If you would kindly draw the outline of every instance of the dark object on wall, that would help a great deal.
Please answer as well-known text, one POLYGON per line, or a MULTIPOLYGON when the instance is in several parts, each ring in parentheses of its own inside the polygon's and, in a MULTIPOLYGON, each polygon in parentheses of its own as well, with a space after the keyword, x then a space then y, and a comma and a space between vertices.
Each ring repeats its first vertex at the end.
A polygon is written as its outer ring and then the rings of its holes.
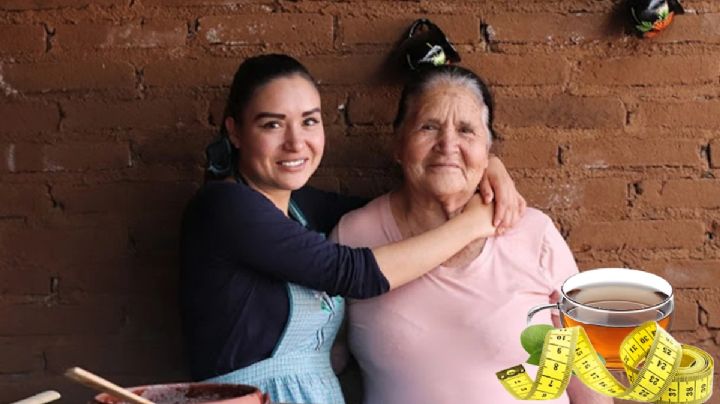
POLYGON ((206 174, 213 178, 224 178, 232 175, 234 169, 233 165, 234 161, 233 155, 234 153, 233 148, 227 135, 221 135, 206 147, 206 157, 207 159, 206 174))
POLYGON ((401 46, 404 52, 407 63, 411 70, 415 70, 424 65, 436 66, 460 62, 461 58, 453 46, 439 27, 426 18, 415 20, 409 31, 408 36, 401 46))
POLYGON ((629 3, 630 12, 635 23, 635 28, 640 35, 645 38, 650 38, 655 36, 670 25, 675 14, 684 14, 684 9, 678 0, 630 0, 629 3))

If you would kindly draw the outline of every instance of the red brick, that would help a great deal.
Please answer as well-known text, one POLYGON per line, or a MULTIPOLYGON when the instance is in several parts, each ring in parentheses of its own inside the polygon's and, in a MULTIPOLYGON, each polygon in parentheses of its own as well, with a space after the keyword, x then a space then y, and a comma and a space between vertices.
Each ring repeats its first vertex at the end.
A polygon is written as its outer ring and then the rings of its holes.
POLYGON ((87 101, 71 101, 62 106, 67 116, 63 122, 64 127, 70 129, 130 128, 137 129, 178 126, 179 127, 198 122, 197 112, 190 99, 182 99, 166 100, 160 99, 109 103, 97 100, 87 101))
POLYGON ((27 216, 37 214, 51 206, 51 202, 44 184, 14 184, 4 183, 0 185, 0 216, 27 216))
POLYGON ((71 143, 69 144, 49 145, 44 147, 43 153, 44 157, 44 169, 47 171, 79 171, 124 168, 132 166, 129 145, 126 143, 71 143))
POLYGON ((517 179, 517 187, 527 200, 529 205, 540 209, 563 208, 575 208, 590 209, 627 206, 627 181, 619 179, 598 178, 570 181, 553 181, 549 183, 543 180, 527 179, 517 179))
POLYGON ((175 251, 179 243, 179 231, 182 220, 182 216, 183 208, 192 195, 192 191, 188 189, 188 192, 179 198, 180 203, 173 201, 171 207, 166 207, 169 205, 156 205, 155 210, 150 213, 144 214, 136 214, 130 226, 129 231, 133 241, 134 252, 140 254, 161 251, 175 251), (166 208, 162 213, 158 213, 160 207, 166 208))
POLYGON ((20 54, 24 53, 39 54, 44 52, 46 46, 45 37, 46 33, 43 27, 39 25, 0 25, 0 54, 7 54, 16 53, 20 54))
POLYGON ((655 42, 683 42, 690 41, 716 43, 720 42, 720 14, 716 13, 703 13, 693 14, 687 13, 678 18, 674 18, 671 26, 652 40, 655 42))
POLYGON ((463 57, 462 64, 475 72, 489 84, 496 85, 560 85, 566 82, 571 66, 567 60, 559 56, 527 55, 520 56, 512 55, 481 53, 474 53, 463 57))
MULTIPOLYGON (((158 211, 167 214, 175 214, 181 212, 198 187, 197 183, 186 181, 165 182, 156 181, 152 182, 136 183, 130 185, 129 205, 128 208, 135 213, 134 217, 139 217, 138 212, 146 212, 158 211)), ((154 212, 151 217, 165 219, 154 212)), ((178 216, 175 223, 179 226, 180 221, 178 216)), ((178 230, 180 227, 174 227, 173 231, 178 230)))
POLYGON ((510 168, 551 168, 559 166, 558 157, 558 144, 551 140, 543 139, 533 140, 505 140, 497 143, 493 146, 501 157, 504 164, 510 168))
POLYGON ((127 3, 123 0, 3 0, 0 4, 0 9, 11 10, 45 9, 64 8, 82 8, 90 5, 103 6, 123 6, 127 3))
POLYGON ((11 143, 6 143, 4 144, 0 143, 0 173, 11 172, 15 171, 15 150, 16 146, 11 143))
POLYGON ((504 42, 516 42, 579 43, 600 40, 609 40, 622 35, 622 30, 618 27, 611 27, 607 22, 608 15, 602 14, 574 14, 568 15, 549 13, 506 13, 488 16, 484 22, 490 26, 493 40, 504 42))
POLYGON ((714 82, 717 78, 717 73, 720 69, 720 58, 707 56, 670 56, 666 55, 650 56, 635 56, 630 57, 585 59, 581 61, 580 70, 576 81, 584 85, 615 86, 642 85, 661 85, 709 83, 714 82), (650 65, 652 68, 651 73, 647 72, 650 65))
POLYGON ((590 259, 585 258, 581 255, 577 254, 575 256, 580 272, 593 269, 606 268, 623 268, 627 265, 622 262, 614 260, 610 261, 606 260, 598 260, 590 258, 590 259))
POLYGON ((62 63, 10 64, 4 66, 5 80, 11 86, 22 92, 47 91, 58 90, 103 89, 131 88, 135 87, 135 70, 131 64, 96 60, 94 61, 78 61, 62 63))
POLYGON ((133 149, 138 156, 138 160, 144 164, 164 164, 193 165, 204 164, 205 160, 204 149, 214 136, 214 133, 208 136, 190 136, 167 138, 153 138, 143 139, 135 143, 133 149))
POLYGON ((104 301, 97 301, 90 303, 71 305, 62 305, 46 306, 38 304, 18 304, 0 303, 0 336, 56 335, 71 334, 102 334, 119 331, 122 321, 122 311, 120 305, 104 301))
POLYGON ((308 183, 308 185, 318 189, 324 190, 329 192, 340 193, 340 187, 339 178, 332 176, 324 176, 316 174, 311 177, 308 183))
MULTIPOLYGON (((179 286, 179 273, 177 269, 180 265, 178 252, 174 249, 171 251, 154 251, 147 253, 134 255, 129 270, 128 275, 132 281, 128 288, 130 291, 139 293, 150 298, 161 299, 176 299, 179 286)), ((137 315, 133 315, 132 324, 132 328, 138 329, 144 320, 136 319, 137 315)), ((147 318, 157 317, 158 313, 151 313, 147 318)), ((174 228, 178 228, 179 221, 175 224, 174 228)), ((178 314, 177 310, 172 317, 178 314)), ((168 322, 162 321, 163 325, 168 322)))
POLYGON ((44 370, 44 363, 43 352, 39 347, 30 345, 19 340, 15 342, 0 343, 0 355, 3 359, 0 363, 0 374, 5 373, 27 373, 35 371, 40 371, 44 370))
POLYGON ((676 260, 660 262, 656 261, 649 262, 642 265, 641 269, 657 274, 667 280, 676 288, 707 288, 714 287, 720 278, 720 260, 701 259, 703 260, 676 260))
POLYGON ((128 237, 127 228, 119 224, 100 224, 95 227, 61 228, 57 227, 49 228, 0 228, 0 265, 33 270, 40 268, 50 271, 61 270, 71 265, 77 265, 81 263, 104 262, 111 259, 124 256, 128 250, 128 237))
MULTIPOLYGON (((210 123, 216 127, 218 131, 219 129, 224 115, 226 104, 226 100, 227 96, 222 98, 218 98, 211 100, 208 108, 208 112, 210 116, 210 123)), ((321 94, 321 100, 325 101, 324 98, 321 94)), ((325 106, 323 103, 323 109, 325 106)), ((323 110, 323 115, 325 112, 323 110)))
POLYGON ((569 241, 574 249, 608 249, 624 247, 633 249, 648 248, 700 248, 705 240, 705 226, 701 221, 679 220, 656 220, 654 221, 625 221, 590 223, 580 223, 571 228, 569 241))
MULTIPOLYGON (((103 261, 87 263, 83 262, 79 262, 64 268, 54 274, 55 282, 54 287, 61 294, 69 294, 74 292, 95 293, 130 294, 132 280, 130 275, 133 274, 129 259, 122 257, 112 260, 108 259, 103 261)), ((144 275, 137 274, 140 278, 144 275)))
POLYGON ((51 283, 51 275, 45 271, 38 269, 30 271, 24 268, 16 268, 0 264, 0 294, 7 295, 44 295, 50 293, 51 283))
MULTIPOLYGON (((176 6, 200 6, 211 5, 235 7, 236 6, 243 3, 230 3, 226 0, 143 0, 143 5, 176 6)), ((251 4, 262 5, 275 5, 274 0, 254 0, 251 4)))
POLYGON ((672 128, 687 127, 712 128, 720 128, 720 101, 716 100, 709 101, 660 102, 654 101, 641 102, 638 109, 638 124, 645 127, 668 127, 672 128))
MULTIPOLYGON (((394 44, 404 37, 413 21, 422 16, 402 15, 404 16, 378 17, 374 18, 349 16, 340 18, 340 25, 342 33, 342 40, 344 44, 394 44)), ((476 43, 480 41, 480 22, 477 17, 470 15, 429 15, 424 17, 428 18, 442 28, 447 37, 455 44, 476 43)))
POLYGON ((232 82, 234 74, 239 65, 238 59, 203 59, 196 61, 185 60, 181 62, 174 60, 150 63, 144 67, 144 83, 150 86, 168 86, 172 87, 177 86, 185 87, 198 86, 229 86, 232 82))
POLYGON ((701 144, 699 140, 677 139, 631 139, 624 138, 617 140, 582 140, 570 143, 570 147, 566 154, 566 162, 570 165, 582 166, 588 168, 603 168, 617 166, 702 166, 704 162, 700 154, 701 144))
POLYGON ((380 175, 365 176, 361 177, 351 176, 340 178, 340 189, 345 190, 344 192, 368 198, 373 198, 397 188, 400 185, 397 176, 394 176, 388 173, 386 176, 380 175))
POLYGON ((385 76, 383 69, 386 59, 386 55, 380 54, 374 54, 364 55, 354 54, 347 56, 317 56, 300 58, 302 63, 306 66, 320 84, 340 85, 369 84, 385 76))
POLYGON ((136 22, 119 25, 95 24, 57 25, 55 39, 59 47, 65 49, 112 48, 144 48, 167 47, 179 47, 185 45, 187 34, 187 27, 185 21, 175 20, 151 20, 143 22, 136 22))
POLYGON ((710 142, 710 166, 713 168, 720 168, 720 139, 715 139, 710 142))
POLYGON ((112 183, 108 184, 75 185, 65 184, 55 185, 52 191, 56 201, 62 205, 66 213, 83 213, 102 212, 112 210, 126 211, 130 198, 130 185, 127 183, 112 183))
POLYGON ((0 145, 0 156, 5 160, 0 168, 0 172, 6 171, 11 172, 42 171, 44 166, 43 161, 43 145, 30 143, 8 143, 10 144, 0 145))
POLYGON ((693 298, 684 296, 676 293, 674 300, 675 302, 675 306, 673 311, 671 329, 674 331, 692 331, 696 330, 698 326, 699 312, 697 301, 693 298))
MULTIPOLYGON (((151 296, 147 298, 137 298, 130 302, 127 307, 127 332, 133 334, 146 335, 148 330, 152 330, 156 334, 174 335, 176 336, 181 327, 180 312, 177 307, 177 295, 174 293, 161 299, 156 296, 151 296)), ((175 358, 176 361, 182 358, 175 358)))
POLYGON ((340 124, 346 124, 346 110, 348 102, 348 95, 343 92, 333 91, 323 87, 320 91, 322 103, 322 119, 325 126, 340 124))
POLYGON ((497 104, 497 123, 513 127, 525 127, 538 126, 585 129, 598 129, 623 128, 625 121, 625 108, 620 99, 605 97, 578 97, 562 95, 548 99, 544 98, 514 98, 498 97, 497 104))
POLYGON ((0 103, 0 117, 2 117, 2 125, 0 125, 0 133, 25 132, 36 132, 51 131, 57 128, 60 118, 60 114, 57 105, 35 102, 22 102, 20 103, 0 103))
POLYGON ((180 341, 162 340, 135 340, 124 338, 112 337, 102 340, 83 338, 76 338, 72 341, 46 348, 47 367, 49 371, 60 373, 72 366, 79 366, 101 374, 116 373, 138 373, 147 375, 172 373, 173 369, 183 368, 182 347, 180 341))
POLYGON ((689 208, 693 207, 706 208, 716 208, 720 207, 720 180, 714 179, 696 179, 692 180, 669 180, 665 182, 653 181, 643 182, 643 192, 639 198, 642 202, 651 206, 664 207, 681 207, 689 208))
POLYGON ((222 44, 235 45, 273 43, 294 44, 314 44, 326 47, 332 46, 333 36, 333 19, 331 15, 291 14, 273 13, 271 14, 260 14, 204 17, 199 20, 199 35, 211 44, 222 44))
POLYGON ((708 321, 707 326, 714 329, 720 328, 720 298, 715 294, 711 294, 709 293, 700 299, 700 305, 708 314, 708 321))
POLYGON ((347 106, 347 115, 350 124, 391 124, 395 118, 399 96, 397 92, 385 90, 371 90, 362 92, 355 92, 350 96, 347 106))
POLYGON ((152 211, 154 215, 158 211, 180 210, 196 190, 196 185, 188 182, 178 183, 169 183, 154 182, 150 183, 116 183, 85 185, 57 185, 53 187, 53 194, 56 200, 63 205, 66 212, 71 213, 85 213, 111 211, 132 212, 152 211))
POLYGON ((392 159, 392 142, 390 137, 370 136, 346 136, 330 135, 326 137, 326 148, 327 152, 323 160, 323 167, 379 168, 385 168, 393 166, 395 163, 392 159))

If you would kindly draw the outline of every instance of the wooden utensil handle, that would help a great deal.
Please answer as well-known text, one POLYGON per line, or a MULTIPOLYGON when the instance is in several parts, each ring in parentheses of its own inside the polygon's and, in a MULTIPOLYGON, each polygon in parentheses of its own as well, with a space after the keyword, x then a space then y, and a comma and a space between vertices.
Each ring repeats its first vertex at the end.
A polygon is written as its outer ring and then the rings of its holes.
POLYGON ((49 390, 30 397, 11 403, 12 404, 44 404, 61 398, 61 395, 57 391, 49 390))
POLYGON ((65 373, 66 376, 74 380, 91 388, 102 391, 113 396, 120 398, 134 404, 154 404, 153 402, 133 393, 132 392, 81 368, 77 367, 69 368, 65 373))

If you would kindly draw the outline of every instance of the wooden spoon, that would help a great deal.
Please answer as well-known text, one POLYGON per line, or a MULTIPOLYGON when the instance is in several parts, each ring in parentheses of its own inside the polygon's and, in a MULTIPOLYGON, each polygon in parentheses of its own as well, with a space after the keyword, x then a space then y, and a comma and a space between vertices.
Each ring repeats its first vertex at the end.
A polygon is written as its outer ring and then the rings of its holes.
POLYGON ((64 375, 88 387, 108 394, 134 404, 154 404, 153 402, 115 384, 99 376, 78 367, 69 368, 64 375))
POLYGON ((12 404, 44 404, 53 401, 58 400, 61 396, 57 391, 49 390, 21 400, 13 402, 12 404))

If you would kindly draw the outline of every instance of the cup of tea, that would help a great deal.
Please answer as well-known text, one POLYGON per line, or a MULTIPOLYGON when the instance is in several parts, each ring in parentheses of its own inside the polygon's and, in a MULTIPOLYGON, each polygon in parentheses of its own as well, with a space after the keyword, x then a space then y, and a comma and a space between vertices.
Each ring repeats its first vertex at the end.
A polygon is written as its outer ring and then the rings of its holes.
POLYGON ((558 303, 534 307, 528 311, 528 324, 538 311, 553 308, 559 309, 562 327, 582 326, 597 352, 605 359, 607 368, 612 370, 623 369, 623 364, 620 358, 620 346, 625 337, 636 327, 648 321, 656 321, 663 329, 668 329, 674 307, 673 291, 671 285, 661 277, 644 271, 621 268, 602 268, 582 272, 568 278, 561 287, 561 296, 558 303))

